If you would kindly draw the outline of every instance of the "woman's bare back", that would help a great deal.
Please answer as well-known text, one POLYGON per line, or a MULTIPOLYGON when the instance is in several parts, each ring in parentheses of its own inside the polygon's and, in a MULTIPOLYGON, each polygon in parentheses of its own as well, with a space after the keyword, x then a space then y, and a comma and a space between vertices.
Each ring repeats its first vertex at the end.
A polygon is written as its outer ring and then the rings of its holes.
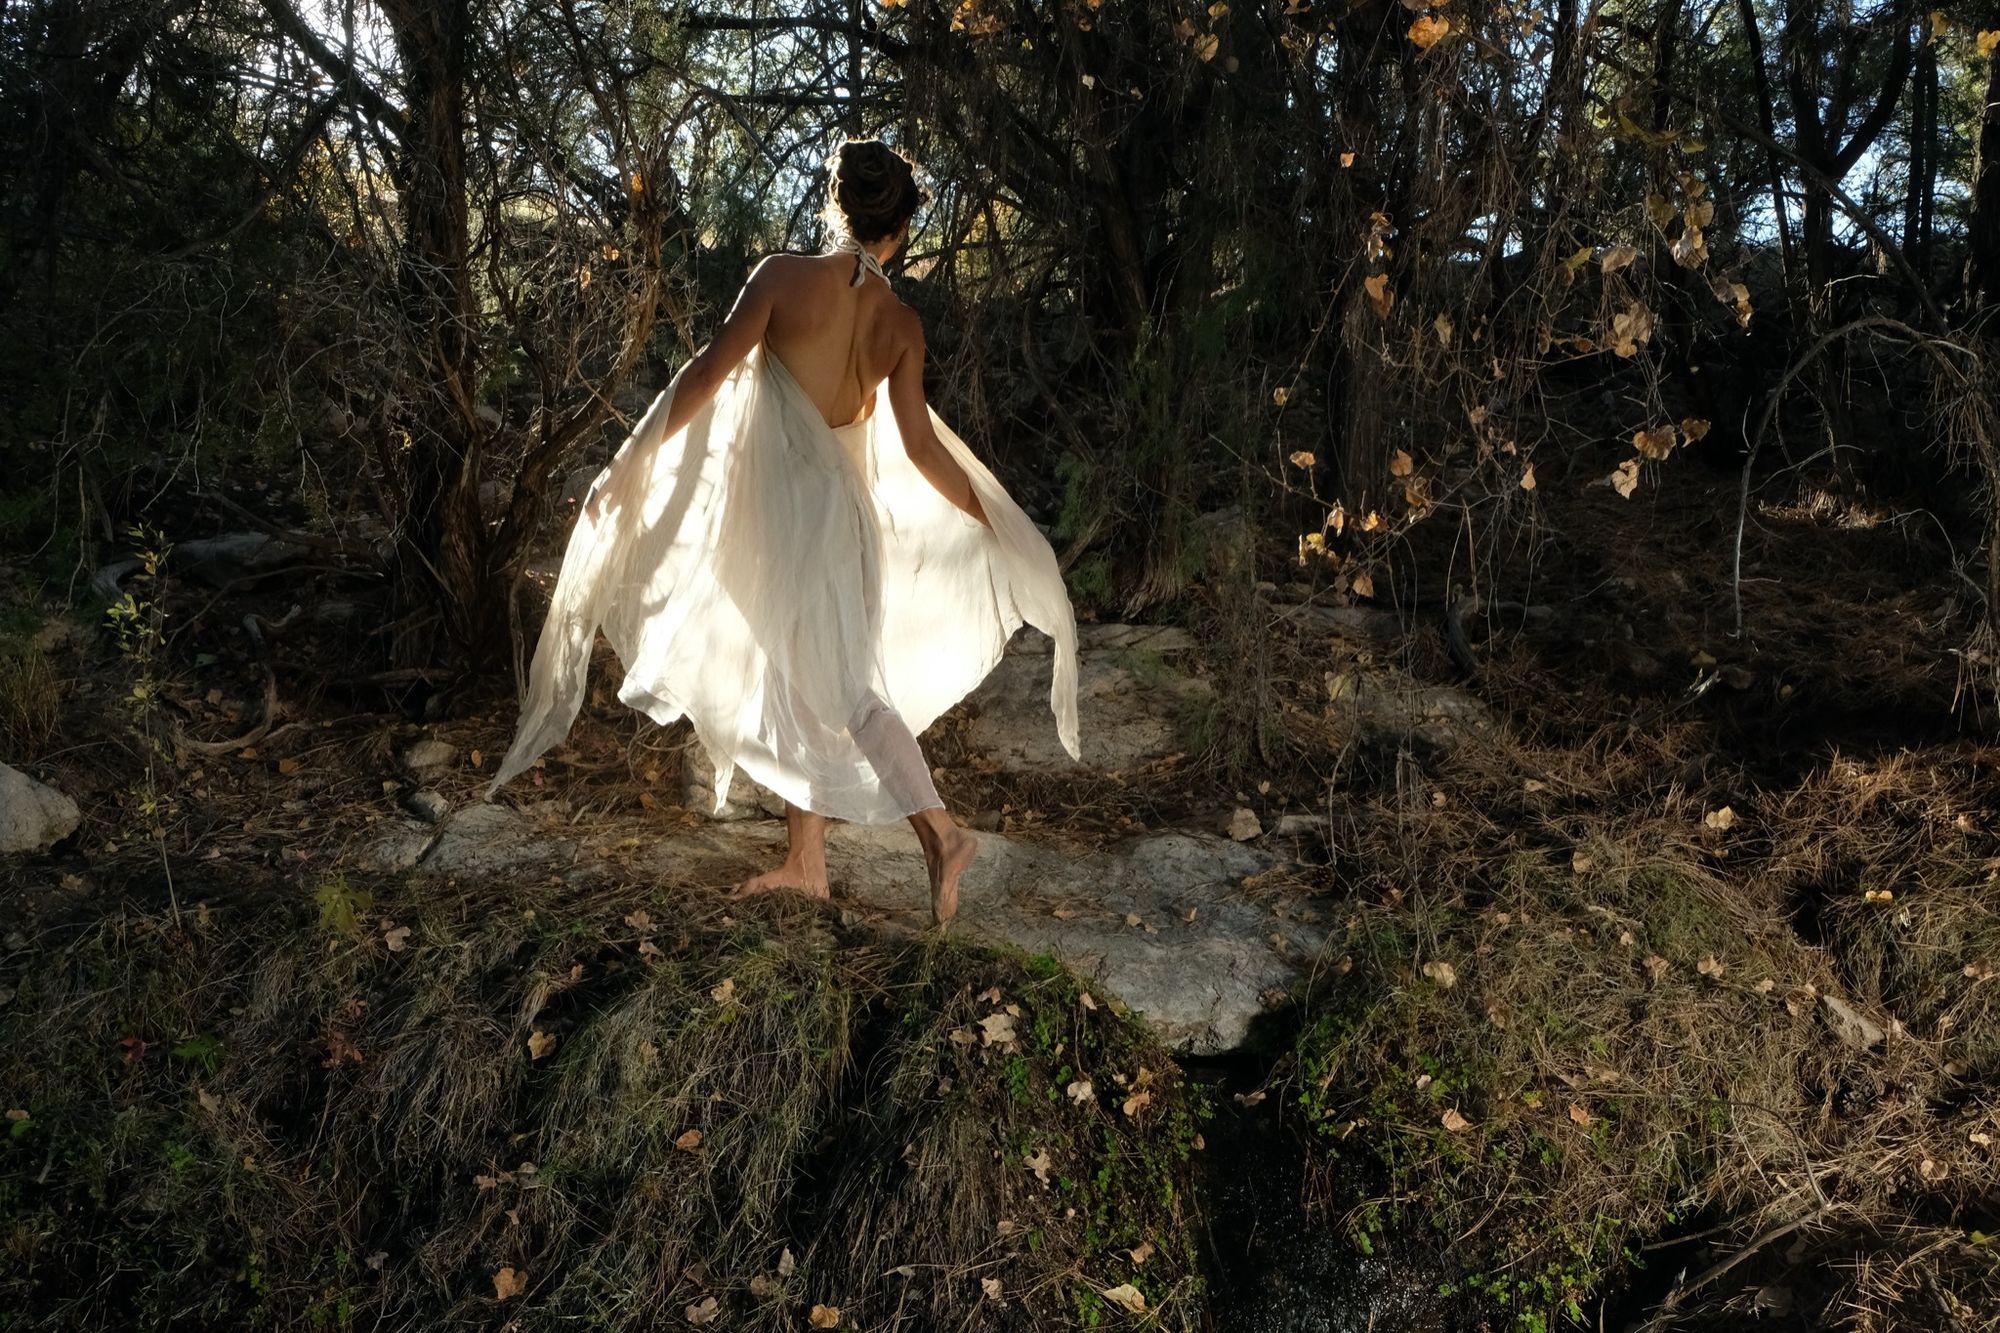
POLYGON ((867 276, 859 287, 851 285, 858 261, 849 253, 818 256, 775 256, 762 266, 773 290, 763 342, 807 392, 830 426, 848 425, 872 413, 876 390, 907 350, 916 316, 877 278, 867 276))

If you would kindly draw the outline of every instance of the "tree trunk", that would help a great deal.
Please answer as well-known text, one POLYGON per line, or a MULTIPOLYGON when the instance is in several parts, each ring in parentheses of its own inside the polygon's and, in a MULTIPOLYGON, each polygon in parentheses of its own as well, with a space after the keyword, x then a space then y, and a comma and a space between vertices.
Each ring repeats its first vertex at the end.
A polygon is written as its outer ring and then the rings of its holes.
POLYGON ((1964 276, 1966 304, 1974 313, 2000 301, 2000 51, 1988 57, 1976 154, 1964 276))

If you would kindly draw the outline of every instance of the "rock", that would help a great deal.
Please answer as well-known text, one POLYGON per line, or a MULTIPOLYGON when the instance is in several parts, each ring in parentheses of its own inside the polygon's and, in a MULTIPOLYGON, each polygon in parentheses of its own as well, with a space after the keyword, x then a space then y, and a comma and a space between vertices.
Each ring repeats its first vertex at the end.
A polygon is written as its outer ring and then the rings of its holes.
POLYGON ((1820 998, 1827 1016, 1829 1026, 1841 1040, 1858 1049, 1866 1050, 1883 1042, 1887 1036, 1884 1029, 1844 1001, 1831 994, 1823 994, 1820 998))
POLYGON ((177 567, 215 586, 220 586, 245 577, 269 572, 304 559, 310 553, 306 546, 262 533, 232 533, 181 542, 172 547, 170 558, 177 567))
MULTIPOLYGON (((1208 681, 1186 675, 1183 664, 1193 642, 1178 628, 1113 623, 1079 626, 1079 735, 1082 765, 1104 770, 1124 769, 1183 750, 1183 720, 1187 712, 1208 702, 1214 693, 1208 681)), ((1050 640, 1032 630, 1019 633, 989 677, 968 699, 967 744, 1009 770, 1075 769, 1076 765, 1061 747, 1049 703, 1052 664, 1050 640)))
POLYGON ((725 799, 719 809, 713 809, 715 770, 703 746, 691 738, 682 751, 682 773, 679 803, 685 808, 722 822, 785 816, 785 802, 750 779, 740 768, 733 773, 725 799))
MULTIPOLYGON (((1319 927, 1281 917, 1241 893, 1243 877, 1271 868, 1272 858, 1250 846, 1207 834, 1153 833, 1083 858, 991 834, 979 834, 980 852, 965 875, 954 932, 1059 958, 1071 969, 1131 1006, 1164 1041, 1186 1052, 1207 1053, 1240 1047, 1267 1006, 1266 992, 1289 994, 1325 941, 1319 927)), ((928 924, 928 880, 914 836, 903 826, 836 825, 829 834, 829 866, 840 905, 914 929, 928 924)), ((679 876, 725 883, 782 856, 784 830, 769 823, 737 823, 658 843, 644 855, 662 877, 679 876)))
POLYGON ((407 772, 419 776, 430 776, 450 766, 458 754, 456 747, 447 742, 433 738, 427 738, 413 744, 403 751, 400 761, 407 772))
POLYGON ((1324 680, 1330 713, 1347 719, 1363 736, 1416 737, 1441 750, 1455 746, 1469 734, 1492 726, 1490 711, 1479 699, 1454 687, 1422 685, 1399 672, 1356 668, 1326 674, 1324 680))
POLYGON ((5 764, 0 764, 0 854, 37 854, 47 850, 75 831, 80 821, 80 810, 71 798, 5 764))
POLYGON ((450 810, 450 801, 434 790, 423 787, 405 796, 402 802, 403 807, 422 821, 432 824, 440 822, 450 810))
POLYGON ((1323 835, 1328 828, 1328 819, 1322 815, 1300 814, 1285 814, 1280 817, 1275 827, 1275 833, 1281 837, 1303 837, 1323 835))
POLYGON ((1240 842, 1248 841, 1261 836, 1263 829, 1255 812, 1246 807, 1239 807, 1233 812, 1228 825, 1228 835, 1234 840, 1240 842))
POLYGON ((557 860, 572 860, 574 847, 550 836, 521 813, 499 804, 477 804, 455 811, 441 822, 437 838, 417 867, 431 873, 472 875, 508 872, 548 865, 557 860))

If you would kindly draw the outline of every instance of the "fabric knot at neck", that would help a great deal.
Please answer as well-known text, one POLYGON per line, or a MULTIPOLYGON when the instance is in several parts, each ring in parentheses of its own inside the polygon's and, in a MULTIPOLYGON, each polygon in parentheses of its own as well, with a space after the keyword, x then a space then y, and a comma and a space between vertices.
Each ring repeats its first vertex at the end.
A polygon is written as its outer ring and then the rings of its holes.
POLYGON ((834 252, 855 254, 857 260, 855 272, 849 286, 858 288, 865 279, 866 273, 872 272, 883 280, 885 284, 889 281, 888 276, 875 256, 870 252, 850 233, 842 229, 833 237, 832 248, 834 252))

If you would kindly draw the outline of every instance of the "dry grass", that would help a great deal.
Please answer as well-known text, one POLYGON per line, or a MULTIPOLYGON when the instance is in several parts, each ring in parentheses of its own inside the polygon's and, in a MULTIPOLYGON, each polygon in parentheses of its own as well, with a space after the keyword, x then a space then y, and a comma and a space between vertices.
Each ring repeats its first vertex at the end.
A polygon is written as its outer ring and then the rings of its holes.
POLYGON ((432 1325, 506 1318, 514 1328, 654 1325, 714 1297, 720 1327, 794 1329, 821 1303, 854 1329, 1062 1328, 1102 1317, 1101 1288, 1133 1282, 1167 1327, 1194 1327, 1200 1303, 1186 1193, 1196 1113, 1170 1062, 1108 1004, 1091 1007, 1059 967, 938 941, 845 935, 801 904, 771 903, 739 916, 712 895, 625 887, 328 880, 302 887, 261 875, 229 887, 181 870, 179 925, 164 907, 127 906, 38 930, 6 959, 12 1001, 0 1010, 0 1086, 20 1118, 0 1157, 6 1231, 0 1293, 22 1328, 432 1325), (1014 1040, 987 1044, 982 1019, 1010 1020, 1014 1040), (495 1277, 510 1267, 526 1287, 502 1301, 495 1277), (1128 1116, 1121 1105, 1142 1079, 1149 1097, 1128 1116), (1064 1090, 1082 1077, 1096 1086, 1080 1103, 1064 1090), (1150 1242, 1155 1252, 1141 1268, 1124 1252, 1150 1242))

